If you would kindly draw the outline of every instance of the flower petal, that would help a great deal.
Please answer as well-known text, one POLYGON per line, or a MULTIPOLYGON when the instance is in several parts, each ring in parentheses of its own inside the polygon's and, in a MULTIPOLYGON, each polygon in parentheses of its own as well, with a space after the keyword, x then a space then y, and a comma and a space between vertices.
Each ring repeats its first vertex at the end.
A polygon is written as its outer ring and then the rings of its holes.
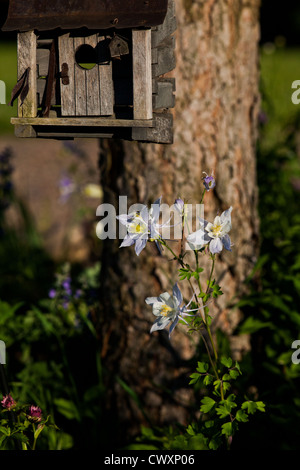
POLYGON ((171 325, 169 329, 169 339, 170 337, 170 336, 174 329, 178 323, 179 319, 178 316, 177 316, 173 323, 171 325))
POLYGON ((214 254, 216 253, 220 253, 222 251, 223 245, 220 239, 219 238, 215 238, 213 239, 212 239, 209 245, 210 252, 214 254))
POLYGON ((187 240, 190 244, 191 243, 196 246, 200 246, 200 247, 208 243, 211 239, 207 233, 202 230, 204 229, 199 229, 199 230, 188 235, 187 240))
POLYGON ((124 238, 120 246, 120 248, 123 247, 127 247, 132 245, 133 243, 134 245, 134 240, 127 234, 124 238))
POLYGON ((126 225, 130 219, 130 216, 126 214, 122 214, 118 216, 115 217, 124 225, 126 225))
POLYGON ((149 214, 148 207, 146 206, 144 206, 142 210, 140 212, 140 216, 146 224, 148 224, 149 214))
POLYGON ((168 303, 168 302, 173 299, 171 299, 171 295, 167 292, 163 293, 159 295, 159 300, 160 300, 164 303, 168 303))
POLYGON ((150 334, 151 333, 154 331, 161 330, 165 328, 170 322, 170 319, 165 317, 160 317, 156 319, 150 330, 150 334))
POLYGON ((159 301, 159 298, 157 297, 147 297, 145 300, 145 302, 149 305, 151 305, 159 301))
POLYGON ((178 302, 177 303, 178 308, 181 304, 183 300, 182 294, 179 288, 177 283, 176 283, 173 288, 173 295, 174 299, 178 302))
POLYGON ((229 235, 226 234, 225 236, 221 238, 221 240, 223 244, 225 249, 229 251, 233 251, 231 249, 231 241, 229 235))
POLYGON ((220 217, 222 224, 224 224, 224 222, 229 222, 231 226, 231 214, 233 207, 232 209, 232 205, 231 207, 223 212, 220 217))
POLYGON ((151 212, 151 217, 154 222, 158 220, 160 212, 160 207, 162 196, 154 202, 151 206, 152 211, 151 212))
POLYGON ((140 238, 136 240, 135 245, 135 251, 138 257, 140 255, 141 251, 145 248, 147 241, 148 240, 144 238, 140 238))

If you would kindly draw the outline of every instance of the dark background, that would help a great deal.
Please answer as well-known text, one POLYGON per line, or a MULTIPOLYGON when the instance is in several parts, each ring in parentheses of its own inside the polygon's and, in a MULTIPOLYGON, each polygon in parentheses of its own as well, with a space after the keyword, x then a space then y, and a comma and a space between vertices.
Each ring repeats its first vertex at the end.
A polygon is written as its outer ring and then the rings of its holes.
POLYGON ((276 36, 284 36, 287 42, 286 46, 296 46, 300 44, 300 4, 294 0, 287 0, 276 3, 271 0, 262 0, 261 13, 261 43, 272 42, 276 36))

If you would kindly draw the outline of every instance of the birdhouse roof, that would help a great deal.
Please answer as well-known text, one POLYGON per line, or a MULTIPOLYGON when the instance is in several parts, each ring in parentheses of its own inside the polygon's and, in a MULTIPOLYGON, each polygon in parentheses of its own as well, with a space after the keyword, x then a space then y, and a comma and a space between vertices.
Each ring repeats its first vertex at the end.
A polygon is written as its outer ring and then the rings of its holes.
POLYGON ((150 27, 162 24, 166 15, 168 4, 168 0, 57 0, 0 0, 3 12, 8 6, 7 18, 2 18, 1 22, 3 31, 26 31, 30 30, 45 31, 56 29, 70 30, 82 28, 87 28, 92 30, 116 28, 150 27))

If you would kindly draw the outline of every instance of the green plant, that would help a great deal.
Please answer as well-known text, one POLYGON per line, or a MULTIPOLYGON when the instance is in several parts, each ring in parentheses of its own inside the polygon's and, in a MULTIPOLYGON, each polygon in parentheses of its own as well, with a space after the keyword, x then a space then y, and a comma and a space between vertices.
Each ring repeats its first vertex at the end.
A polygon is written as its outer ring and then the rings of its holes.
MULTIPOLYGON (((224 293, 214 277, 215 269, 219 254, 224 249, 231 251, 232 247, 230 236, 232 207, 217 215, 212 223, 200 218, 200 227, 196 232, 190 233, 189 228, 188 208, 182 199, 175 199, 174 208, 179 215, 179 223, 174 216, 174 227, 180 224, 182 237, 180 254, 176 253, 162 234, 166 225, 159 224, 161 197, 148 209, 145 205, 135 212, 119 215, 119 220, 127 227, 127 234, 119 247, 134 246, 136 254, 139 255, 149 242, 155 242, 161 253, 165 250, 171 254, 172 260, 178 264, 178 273, 179 281, 174 284, 171 293, 165 292, 156 297, 149 297, 145 299, 146 304, 150 305, 156 318, 150 332, 169 328, 169 339, 176 326, 180 323, 186 326, 189 333, 197 332, 201 338, 206 349, 207 362, 199 361, 195 372, 191 375, 190 385, 198 385, 199 381, 204 388, 199 405, 200 418, 178 433, 172 432, 168 439, 156 440, 165 449, 191 449, 191 442, 199 447, 214 450, 221 448, 230 448, 233 437, 239 429, 239 425, 248 421, 250 416, 257 411, 265 412, 264 402, 245 397, 247 392, 243 391, 244 398, 237 397, 236 388, 233 384, 241 374, 240 365, 229 357, 220 355, 211 331, 212 318, 209 308, 210 303, 224 293), (209 274, 204 287, 203 275, 204 269, 199 265, 204 257, 208 257, 210 264, 209 274), (186 304, 180 289, 180 283, 187 283, 191 292, 191 299, 186 304), (185 237, 189 249, 185 252, 183 240, 186 226, 189 234, 185 237), (187 251, 193 252, 194 264, 187 260, 187 251)), ((216 184, 213 175, 203 178, 204 189, 200 203, 202 205, 206 192, 212 190, 216 184)))
POLYGON ((5 450, 13 450, 17 449, 28 450, 36 450, 37 442, 40 435, 46 427, 56 428, 55 424, 51 424, 50 420, 50 416, 44 417, 40 408, 34 405, 25 405, 15 401, 9 393, 1 399, 2 409, 0 412, 0 449, 5 450))

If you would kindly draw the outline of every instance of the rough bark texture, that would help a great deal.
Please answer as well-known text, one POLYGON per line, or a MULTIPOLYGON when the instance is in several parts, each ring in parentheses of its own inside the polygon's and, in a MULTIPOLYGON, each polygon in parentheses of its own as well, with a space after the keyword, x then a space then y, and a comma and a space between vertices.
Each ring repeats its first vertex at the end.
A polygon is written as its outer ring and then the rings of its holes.
MULTIPOLYGON (((176 77, 176 104, 174 112, 174 145, 143 144, 121 141, 100 141, 100 168, 106 202, 111 202, 118 208, 118 195, 127 195, 129 205, 138 202, 150 204, 162 194, 164 203, 172 204, 178 195, 194 204, 199 202, 203 188, 202 183, 203 171, 214 172, 217 182, 217 189, 208 193, 205 206, 205 218, 211 220, 217 212, 233 206, 231 236, 234 246, 232 253, 222 253, 217 264, 216 278, 221 284, 224 295, 210 308, 215 317, 214 326, 231 335, 240 318, 239 312, 228 308, 231 299, 243 291, 243 282, 255 263, 258 249, 258 227, 255 153, 259 104, 258 80, 259 0, 206 0, 176 0, 178 28, 176 34, 176 70, 170 75, 176 77)), ((112 414, 111 405, 121 423, 119 430, 126 429, 129 434, 139 430, 143 415, 133 401, 114 378, 118 376, 136 392, 152 421, 157 424, 177 422, 186 423, 192 398, 187 378, 191 365, 189 361, 195 353, 195 345, 180 327, 174 332, 170 343, 165 332, 148 335, 154 316, 144 301, 147 296, 153 296, 170 289, 177 277, 174 264, 159 257, 153 244, 149 244, 139 257, 135 255, 133 247, 118 249, 120 241, 104 241, 102 263, 102 290, 103 310, 101 318, 102 355, 109 391, 107 406, 112 414)), ((247 338, 233 338, 231 342, 234 354, 248 347, 247 338)))

